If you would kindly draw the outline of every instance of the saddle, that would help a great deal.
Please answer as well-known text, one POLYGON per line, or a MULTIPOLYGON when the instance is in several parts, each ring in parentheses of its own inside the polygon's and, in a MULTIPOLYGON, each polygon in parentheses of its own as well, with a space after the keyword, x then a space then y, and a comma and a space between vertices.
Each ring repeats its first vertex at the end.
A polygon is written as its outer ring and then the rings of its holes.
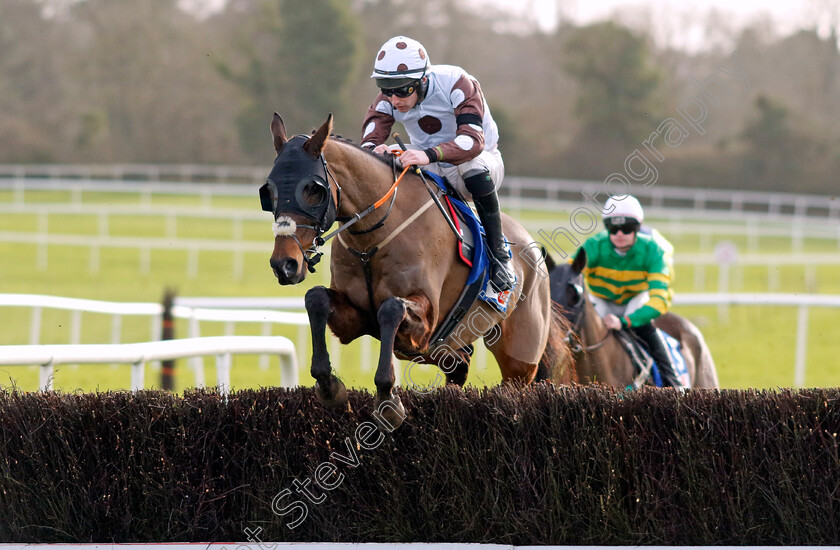
MULTIPOLYGON (((633 364, 636 374, 632 383, 627 386, 626 390, 638 389, 647 384, 657 387, 663 387, 662 377, 656 364, 649 352, 645 343, 625 328, 615 334, 633 364)), ((682 346, 679 341, 660 329, 656 329, 666 342, 669 354, 677 374, 686 388, 691 388, 690 379, 685 361, 680 351, 682 346)))
POLYGON ((447 210, 461 238, 457 243, 457 253, 462 262, 471 269, 464 289, 447 317, 440 324, 430 340, 430 345, 434 347, 443 343, 477 299, 482 299, 502 313, 507 313, 508 299, 513 293, 515 287, 508 291, 498 293, 489 285, 489 248, 484 237, 485 233, 479 219, 467 203, 445 178, 435 173, 424 171, 424 175, 436 185, 443 197, 447 210))

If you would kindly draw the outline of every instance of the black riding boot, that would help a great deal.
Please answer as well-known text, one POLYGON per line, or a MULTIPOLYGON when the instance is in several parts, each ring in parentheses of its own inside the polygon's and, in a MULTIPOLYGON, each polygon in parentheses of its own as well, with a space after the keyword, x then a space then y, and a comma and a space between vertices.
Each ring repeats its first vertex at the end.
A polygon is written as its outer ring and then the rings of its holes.
POLYGON ((632 330, 647 346, 649 351, 659 370, 664 385, 679 388, 684 387, 680 381, 670 357, 667 346, 662 337, 651 323, 632 328, 632 330))
POLYGON ((463 178, 467 189, 472 195, 477 212, 485 231, 490 253, 490 280, 495 289, 500 292, 511 289, 515 281, 515 276, 510 255, 505 246, 505 240, 503 235, 498 198, 494 184, 488 171, 469 171, 463 178))

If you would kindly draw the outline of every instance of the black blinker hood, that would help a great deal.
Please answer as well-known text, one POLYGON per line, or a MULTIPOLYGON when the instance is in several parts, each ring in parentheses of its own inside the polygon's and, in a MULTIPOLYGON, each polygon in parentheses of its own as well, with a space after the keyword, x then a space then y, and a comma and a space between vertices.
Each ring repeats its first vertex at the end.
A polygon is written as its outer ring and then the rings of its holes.
POLYGON ((319 226, 320 232, 326 231, 336 220, 336 207, 331 190, 325 161, 322 155, 314 159, 302 148, 309 136, 295 136, 283 146, 265 183, 259 190, 262 210, 273 212, 275 219, 282 214, 295 213, 312 220, 319 226))

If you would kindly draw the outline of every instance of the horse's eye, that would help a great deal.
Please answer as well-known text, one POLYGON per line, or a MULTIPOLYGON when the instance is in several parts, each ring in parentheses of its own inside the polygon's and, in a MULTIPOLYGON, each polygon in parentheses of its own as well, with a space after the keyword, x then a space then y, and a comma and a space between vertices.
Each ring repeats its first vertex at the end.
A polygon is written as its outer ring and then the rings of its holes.
POLYGON ((580 284, 572 284, 570 283, 567 288, 567 293, 568 303, 574 305, 578 305, 583 297, 583 290, 580 284))
POLYGON ((322 204, 327 198, 327 189, 319 182, 313 180, 306 183, 301 190, 300 197, 302 201, 306 206, 314 208, 322 204))

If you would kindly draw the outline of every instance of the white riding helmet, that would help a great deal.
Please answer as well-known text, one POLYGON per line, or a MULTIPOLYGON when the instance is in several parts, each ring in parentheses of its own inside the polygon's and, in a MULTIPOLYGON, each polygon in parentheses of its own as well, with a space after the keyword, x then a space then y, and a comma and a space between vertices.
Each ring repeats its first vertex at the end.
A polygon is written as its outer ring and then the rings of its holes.
POLYGON ((643 208, 637 199, 630 195, 623 195, 621 196, 611 197, 605 202, 602 214, 605 221, 609 219, 614 223, 618 225, 625 223, 628 218, 637 221, 640 225, 644 219, 643 208), (624 220, 619 220, 616 218, 624 218, 624 220))
POLYGON ((394 80, 409 81, 420 80, 424 75, 430 64, 429 56, 421 43, 413 39, 403 36, 397 36, 388 40, 380 49, 376 57, 374 68, 371 78, 377 79, 377 85, 381 84, 380 81, 384 81, 380 87, 390 87, 394 80))

